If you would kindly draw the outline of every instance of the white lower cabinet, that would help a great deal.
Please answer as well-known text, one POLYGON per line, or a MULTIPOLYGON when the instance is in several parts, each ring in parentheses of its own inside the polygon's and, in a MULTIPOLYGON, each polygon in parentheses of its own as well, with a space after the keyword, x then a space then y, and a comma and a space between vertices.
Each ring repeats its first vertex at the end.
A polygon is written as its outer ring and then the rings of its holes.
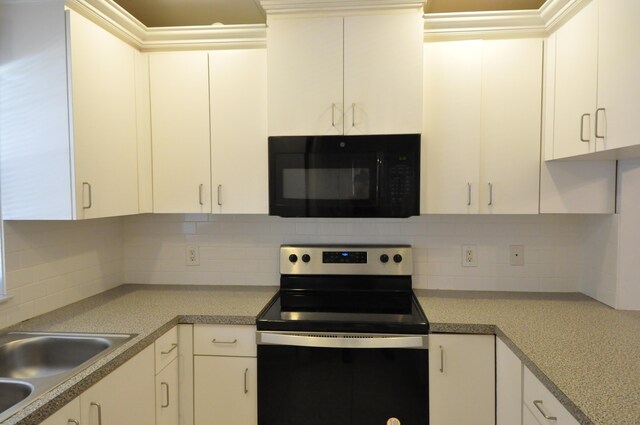
POLYGON ((78 397, 63 407, 51 416, 42 422, 40 423, 43 425, 80 425, 80 398, 78 397))
POLYGON ((194 425, 257 425, 257 371, 255 327, 251 326, 219 325, 194 325, 194 425))
POLYGON ((496 338, 496 425, 518 425, 522 423, 522 363, 518 357, 498 338, 496 338))
MULTIPOLYGON (((553 395, 533 374, 527 367, 524 368, 523 389, 523 411, 529 410, 532 415, 540 425, 579 425, 576 420, 562 405, 553 395)), ((535 422, 530 423, 535 424, 535 422)))
POLYGON ((495 335, 431 334, 429 346, 429 393, 430 423, 434 425, 495 425, 495 335))
POLYGON ((81 425, 155 425, 154 354, 154 347, 152 344, 80 395, 81 425))

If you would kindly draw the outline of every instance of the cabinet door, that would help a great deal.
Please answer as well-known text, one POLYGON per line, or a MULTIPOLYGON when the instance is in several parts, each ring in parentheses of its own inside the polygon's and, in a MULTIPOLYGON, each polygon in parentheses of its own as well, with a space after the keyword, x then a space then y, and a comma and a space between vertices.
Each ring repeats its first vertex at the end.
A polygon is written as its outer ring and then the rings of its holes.
POLYGON ((270 17, 268 21, 267 42, 269 47, 268 58, 268 132, 269 136, 288 135, 310 135, 343 134, 343 17, 321 17, 294 19, 270 17))
POLYGON ((557 159, 595 151, 595 136, 592 128, 595 122, 597 71, 597 4, 594 0, 556 32, 555 112, 553 157, 557 159))
POLYGON ((41 423, 41 425, 69 425, 78 424, 80 420, 80 399, 79 397, 70 402, 48 418, 41 423))
POLYGON ((545 42, 545 61, 543 113, 543 144, 544 152, 541 156, 540 177, 540 213, 606 213, 611 214, 615 212, 615 185, 616 165, 615 161, 544 161, 553 158, 554 130, 555 72, 555 59, 556 35, 552 34, 545 42))
POLYGON ((152 53, 149 58, 152 135, 153 179, 153 204, 155 213, 211 213, 210 180, 210 129, 208 56, 206 52, 152 53))
POLYGON ((518 39, 516 40, 485 40, 482 44, 482 84, 480 170, 481 181, 480 194, 480 212, 498 214, 537 214, 539 210, 540 139, 543 43, 541 39, 518 39))
POLYGON ((194 363, 194 374, 195 425, 257 425, 257 389, 256 358, 205 356, 195 356, 194 363))
POLYGON ((495 425, 495 337, 491 335, 464 335, 432 334, 430 336, 429 363, 430 423, 440 425, 495 425))
POLYGON ((154 369, 154 347, 151 345, 80 395, 82 424, 87 425, 155 425, 155 392, 154 369))
POLYGON ((482 42, 478 40, 472 41, 432 42, 424 44, 424 128, 422 136, 421 213, 442 214, 461 214, 478 212, 478 200, 480 129, 482 42))
POLYGON ((637 45, 640 41, 640 27, 637 23, 637 19, 640 15, 640 3, 636 0, 599 0, 598 5, 598 89, 597 96, 598 108, 605 108, 598 112, 598 125, 596 137, 597 151, 640 144, 640 122, 637 118, 637 113, 640 108, 640 50, 637 45))
POLYGON ((496 338, 496 425, 521 425, 522 405, 522 363, 518 357, 500 339, 496 338))
POLYGON ((523 401, 524 405, 523 410, 529 410, 534 418, 541 424, 546 425, 578 425, 577 421, 552 394, 533 374, 527 367, 523 367, 523 401), (547 419, 544 417, 554 417, 554 419, 547 419))
POLYGON ((178 360, 176 358, 155 377, 156 383, 155 389, 156 399, 156 425, 179 425, 179 402, 178 379, 178 360))
POLYGON ((381 134, 420 133, 422 129, 422 71, 423 27, 422 10, 416 12, 344 17, 344 134, 381 134))
POLYGON ((266 85, 267 71, 266 67, 267 55, 265 50, 221 50, 209 53, 211 98, 211 129, 213 208, 214 213, 223 213, 268 214, 268 190, 267 100, 266 85))
POLYGON ((134 214, 138 214, 138 172, 136 106, 136 52, 133 48, 102 28, 71 10, 70 17, 71 104, 74 154, 76 206, 77 218, 92 218, 134 214))

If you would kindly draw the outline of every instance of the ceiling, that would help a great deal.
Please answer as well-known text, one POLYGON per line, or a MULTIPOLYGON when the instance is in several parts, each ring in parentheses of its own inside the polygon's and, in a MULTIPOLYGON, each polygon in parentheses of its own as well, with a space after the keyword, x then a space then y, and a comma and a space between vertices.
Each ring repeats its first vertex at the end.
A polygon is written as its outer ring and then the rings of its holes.
MULTIPOLYGON (((259 5, 259 0, 113 0, 148 27, 186 26, 195 25, 210 25, 216 23, 222 23, 227 25, 238 24, 258 24, 265 23, 265 13, 259 5)), ((546 0, 427 0, 424 13, 464 12, 477 11, 538 9, 546 0)))

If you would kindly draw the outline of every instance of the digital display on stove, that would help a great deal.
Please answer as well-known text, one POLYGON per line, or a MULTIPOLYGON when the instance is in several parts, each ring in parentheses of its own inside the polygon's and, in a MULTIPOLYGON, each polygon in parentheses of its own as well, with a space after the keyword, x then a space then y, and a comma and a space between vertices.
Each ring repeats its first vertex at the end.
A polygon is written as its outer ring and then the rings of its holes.
POLYGON ((323 251, 323 263, 334 264, 346 263, 347 264, 367 264, 367 251, 323 251))

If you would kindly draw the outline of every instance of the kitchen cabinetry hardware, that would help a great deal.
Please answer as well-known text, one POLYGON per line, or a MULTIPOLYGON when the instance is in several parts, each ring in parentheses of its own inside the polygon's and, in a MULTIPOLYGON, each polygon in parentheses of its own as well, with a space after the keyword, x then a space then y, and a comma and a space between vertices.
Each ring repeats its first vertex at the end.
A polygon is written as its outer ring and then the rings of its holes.
POLYGON ((83 205, 83 209, 90 209, 92 206, 92 189, 91 184, 87 182, 82 182, 83 188, 86 186, 88 190, 87 189, 88 206, 83 205))
POLYGON ((93 406, 97 407, 98 415, 98 425, 102 425, 102 421, 101 406, 99 403, 91 402, 90 401, 90 406, 93 406))
POLYGON ((166 390, 165 395, 166 393, 166 404, 162 403, 160 407, 162 408, 166 408, 170 406, 170 393, 169 384, 165 382, 161 382, 161 387, 164 387, 166 390))
POLYGON ((248 392, 247 376, 249 369, 247 368, 245 368, 244 375, 244 393, 247 394, 248 392))
POLYGON ((335 127, 335 103, 332 103, 332 127, 335 127))
POLYGON ((218 206, 222 206, 222 197, 221 199, 222 193, 222 186, 220 183, 217 188, 217 202, 218 206))
POLYGON ((595 114, 595 137, 597 138, 604 139, 606 135, 602 134, 599 134, 599 130, 600 124, 599 126, 600 120, 599 121, 600 112, 601 112, 605 113, 605 117, 604 117, 606 120, 606 114, 605 108, 597 108, 595 114))
POLYGON ((583 142, 590 142, 590 137, 586 139, 584 139, 584 118, 586 117, 590 117, 590 113, 586 113, 581 116, 580 133, 580 140, 583 142))
POLYGON ((545 412, 543 408, 543 401, 541 400, 534 400, 533 403, 538 410, 543 416, 546 420, 553 421, 557 421, 557 417, 556 416, 552 416, 545 412))
POLYGON ((355 127, 355 118, 356 104, 354 103, 352 103, 352 127, 355 127))
POLYGON ((236 344, 238 340, 239 339, 235 339, 231 341, 222 341, 214 339, 212 341, 213 344, 236 344))
POLYGON ((467 183, 467 206, 471 206, 471 183, 467 183))
POLYGON ((493 205, 493 185, 490 181, 488 184, 489 194, 489 198, 488 205, 491 206, 493 205))
POLYGON ((176 343, 172 343, 170 349, 166 351, 161 351, 161 354, 165 355, 170 353, 175 350, 178 346, 178 344, 176 343))
POLYGON ((439 371, 442 373, 444 373, 444 350, 442 345, 439 346, 440 352, 440 366, 439 371))
POLYGON ((72 419, 68 419, 67 423, 70 424, 76 425, 80 425, 79 421, 72 419))
POLYGON ((199 203, 201 206, 204 205, 203 198, 203 184, 200 184, 199 187, 199 203))

